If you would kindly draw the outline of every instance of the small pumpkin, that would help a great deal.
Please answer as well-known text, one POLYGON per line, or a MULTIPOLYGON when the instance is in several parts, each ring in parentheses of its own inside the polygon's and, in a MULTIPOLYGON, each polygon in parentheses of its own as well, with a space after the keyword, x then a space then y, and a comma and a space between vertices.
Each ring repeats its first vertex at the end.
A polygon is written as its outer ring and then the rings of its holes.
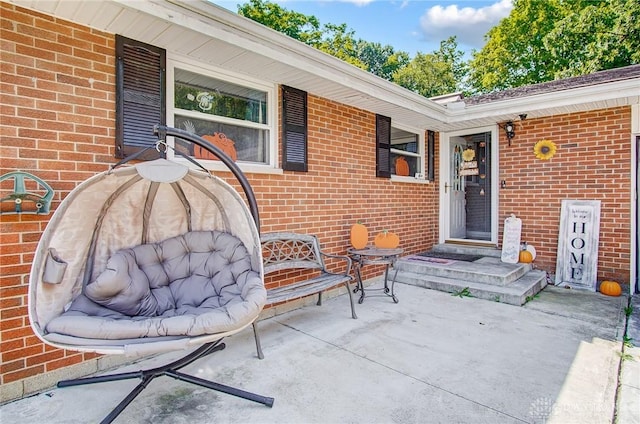
POLYGON ((359 221, 351 226, 350 235, 350 241, 352 246, 356 249, 361 249, 365 248, 368 243, 368 228, 359 221))
POLYGON ((600 292, 603 294, 616 297, 621 295, 622 291, 621 287, 619 283, 614 281, 613 281, 606 280, 601 282, 600 288, 600 292))
POLYGON ((376 235, 375 240, 374 238, 374 243, 377 248, 386 249, 393 249, 398 247, 399 243, 399 236, 395 233, 384 230, 376 235))
POLYGON ((531 252, 527 250, 521 250, 519 253, 519 262, 524 263, 529 263, 533 262, 533 256, 531 252))

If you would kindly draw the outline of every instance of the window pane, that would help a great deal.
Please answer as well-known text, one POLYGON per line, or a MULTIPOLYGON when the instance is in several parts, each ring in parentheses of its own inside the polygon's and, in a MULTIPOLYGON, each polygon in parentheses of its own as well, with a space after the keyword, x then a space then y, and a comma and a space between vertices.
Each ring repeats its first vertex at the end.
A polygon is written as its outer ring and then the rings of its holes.
POLYGON ((224 81, 176 68, 175 73, 175 97, 174 104, 176 108, 253 122, 267 124, 267 93, 262 91, 224 81))
POLYGON ((392 174, 402 176, 409 176, 413 177, 417 173, 423 173, 422 158, 414 155, 420 153, 419 144, 419 138, 418 134, 400 129, 392 126, 391 141, 391 160, 392 174), (406 155, 397 151, 407 152, 406 155))
POLYGON ((392 128, 391 141, 391 148, 398 150, 402 150, 408 152, 414 153, 418 153, 418 136, 419 135, 395 128, 392 128))
MULTIPOLYGON (((249 128, 197 119, 174 116, 174 123, 175 127, 194 133, 201 136, 212 135, 215 133, 223 133, 227 139, 233 142, 237 156, 237 160, 241 161, 263 163, 269 163, 268 150, 268 130, 249 128)), ((194 152, 191 143, 184 143, 176 138, 176 149, 186 154, 193 156, 194 152)))

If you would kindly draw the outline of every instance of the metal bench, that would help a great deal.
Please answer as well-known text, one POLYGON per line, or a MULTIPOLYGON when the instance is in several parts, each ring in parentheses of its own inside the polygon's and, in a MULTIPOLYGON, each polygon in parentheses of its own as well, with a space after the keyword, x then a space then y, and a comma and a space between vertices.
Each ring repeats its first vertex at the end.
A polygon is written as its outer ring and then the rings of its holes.
MULTIPOLYGON (((288 270, 305 269, 314 269, 320 271, 311 278, 288 285, 267 290, 267 306, 311 295, 318 294, 317 306, 322 304, 322 292, 333 287, 343 284, 347 290, 350 302, 352 318, 357 318, 350 286, 352 279, 350 274, 352 262, 348 256, 332 255, 322 252, 317 236, 312 235, 292 233, 268 233, 261 236, 261 241, 263 254, 264 274, 288 270), (334 258, 345 262, 345 271, 341 273, 330 272, 326 269, 324 258, 334 258)), ((254 321, 253 326, 257 352, 259 359, 264 359, 256 321, 254 321)))

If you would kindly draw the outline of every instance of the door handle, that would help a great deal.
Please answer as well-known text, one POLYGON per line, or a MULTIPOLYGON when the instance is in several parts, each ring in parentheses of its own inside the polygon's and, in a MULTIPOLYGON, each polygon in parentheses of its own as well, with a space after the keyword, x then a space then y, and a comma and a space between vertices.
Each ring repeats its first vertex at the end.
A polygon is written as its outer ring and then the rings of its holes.
POLYGON ((448 187, 449 189, 449 184, 446 182, 445 181, 444 187, 444 191, 445 195, 447 192, 448 187))

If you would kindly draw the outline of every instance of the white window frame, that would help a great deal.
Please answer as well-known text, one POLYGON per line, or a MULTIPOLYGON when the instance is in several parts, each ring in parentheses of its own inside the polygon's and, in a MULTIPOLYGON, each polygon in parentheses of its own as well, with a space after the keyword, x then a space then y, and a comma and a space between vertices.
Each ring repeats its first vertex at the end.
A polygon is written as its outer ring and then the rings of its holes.
POLYGON ((391 180, 398 182, 421 183, 430 183, 426 180, 425 137, 426 130, 423 130, 408 126, 392 121, 391 123, 391 127, 415 134, 417 136, 418 152, 416 153, 409 152, 402 150, 394 149, 392 143, 390 149, 390 153, 393 153, 404 156, 417 158, 420 163, 421 177, 417 178, 415 175, 405 176, 399 176, 391 173, 391 180))
MULTIPOLYGON (((243 172, 256 173, 283 173, 279 166, 278 125, 278 110, 277 89, 275 85, 244 76, 241 78, 222 69, 215 67, 183 57, 167 54, 167 70, 166 74, 167 82, 166 117, 167 125, 171 127, 175 125, 174 119, 176 112, 174 97, 175 93, 175 69, 177 68, 243 86, 266 92, 267 98, 267 124, 262 124, 246 121, 242 125, 249 128, 268 129, 268 149, 269 162, 263 164, 238 161, 238 165, 243 172)), ((196 160, 209 170, 227 170, 226 166, 219 161, 214 160, 198 159, 196 160)), ((211 119, 211 115, 203 115, 196 111, 188 111, 180 110, 180 115, 211 119)), ((175 154, 170 148, 166 157, 170 159, 190 164, 187 160, 175 154)), ((217 116, 215 122, 228 123, 238 126, 238 120, 217 116)), ((170 139, 169 144, 174 142, 170 139)))

